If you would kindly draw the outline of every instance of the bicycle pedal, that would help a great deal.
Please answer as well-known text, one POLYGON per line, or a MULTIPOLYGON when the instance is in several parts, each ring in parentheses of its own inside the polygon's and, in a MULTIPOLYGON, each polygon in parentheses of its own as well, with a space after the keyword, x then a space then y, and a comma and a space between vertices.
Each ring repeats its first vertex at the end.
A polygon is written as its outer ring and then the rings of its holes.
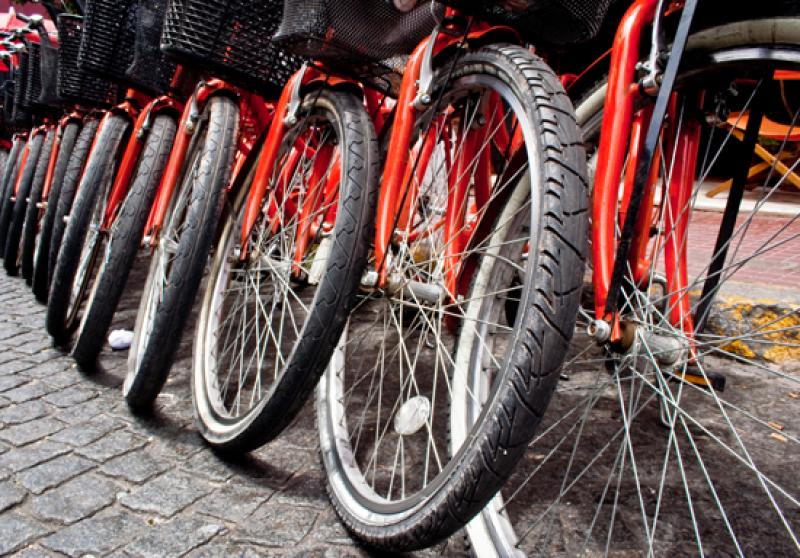
POLYGON ((717 372, 705 371, 701 371, 697 365, 688 365, 685 372, 681 373, 679 372, 675 374, 676 379, 685 381, 697 386, 704 388, 709 388, 719 392, 723 392, 726 385, 726 376, 717 372))

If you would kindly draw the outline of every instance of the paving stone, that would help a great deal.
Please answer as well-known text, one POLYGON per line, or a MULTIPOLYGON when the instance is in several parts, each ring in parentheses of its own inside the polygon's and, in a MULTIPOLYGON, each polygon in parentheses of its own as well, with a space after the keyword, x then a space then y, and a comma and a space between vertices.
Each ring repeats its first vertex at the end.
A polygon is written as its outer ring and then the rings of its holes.
POLYGON ((10 405, 12 403, 8 399, 2 396, 0 396, 0 409, 4 408, 10 405))
POLYGON ((79 454, 99 462, 104 462, 113 457, 133 450, 143 446, 147 443, 146 439, 126 431, 119 430, 110 433, 90 444, 84 448, 77 450, 79 454))
POLYGON ((15 472, 28 468, 68 452, 70 448, 64 444, 55 442, 48 440, 44 440, 40 442, 11 450, 0 456, 0 467, 4 467, 15 472))
POLYGON ((98 396, 97 391, 80 386, 73 386, 48 395, 43 399, 61 408, 70 407, 98 396))
MULTIPOLYGON (((13 389, 24 384, 29 381, 27 378, 21 376, 15 375, 10 375, 6 376, 0 376, 0 392, 5 392, 13 389)), ((6 396, 4 396, 7 400, 11 401, 11 399, 6 396)))
POLYGON ((48 417, 45 417, 0 430, 0 439, 4 440, 15 446, 21 446, 37 440, 60 430, 64 427, 63 423, 48 417))
POLYGON ((209 541, 213 537, 224 530, 223 525, 196 518, 180 518, 172 521, 154 526, 125 549, 127 553, 145 558, 167 556, 178 556, 186 553, 209 541))
POLYGON ((26 355, 31 355, 40 354, 44 351, 48 349, 52 346, 52 341, 28 341, 22 347, 18 347, 18 351, 26 355))
POLYGON ((35 514, 43 520, 54 520, 67 524, 72 523, 90 515, 111 504, 115 501, 119 486, 111 481, 92 474, 87 474, 78 477, 59 486, 36 498, 32 507, 35 514))
POLYGON ((50 408, 43 402, 39 400, 33 400, 20 404, 15 404, 0 410, 0 423, 4 423, 8 425, 18 424, 30 421, 43 416, 49 412, 50 408))
POLYGON ((70 556, 103 555, 140 536, 145 527, 142 521, 127 513, 117 514, 112 515, 85 519, 66 528, 62 529, 42 540, 41 544, 50 549, 70 556))
POLYGON ((104 412, 107 408, 108 404, 99 398, 95 398, 69 408, 60 410, 53 416, 57 419, 72 424, 89 420, 104 412))
POLYGON ((12 555, 12 558, 56 558, 57 555, 45 549, 38 546, 30 546, 12 555))
POLYGON ((250 515, 264 502, 271 496, 272 491, 241 486, 235 483, 231 483, 222 487, 200 500, 192 509, 197 512, 205 514, 234 523, 241 523, 250 515))
POLYGON ((186 558, 219 558, 225 556, 234 556, 237 558, 263 558, 266 556, 274 555, 274 549, 267 549, 245 544, 233 544, 226 541, 225 543, 215 544, 213 542, 196 549, 186 555, 186 558))
POLYGON ((192 473, 201 475, 215 481, 224 481, 230 478, 234 472, 229 464, 210 451, 204 451, 196 454, 187 461, 182 464, 182 468, 192 473))
POLYGON ((111 420, 103 420, 105 417, 96 417, 90 421, 79 423, 64 429, 55 434, 50 437, 51 440, 66 443, 78 447, 84 447, 100 438, 119 426, 111 420))
POLYGON ((16 550, 20 549, 33 540, 47 533, 47 529, 39 523, 16 514, 4 514, 0 523, 0 555, 6 555, 16 550))
POLYGON ((302 508, 286 505, 263 506, 252 515, 248 519, 244 525, 240 525, 232 533, 233 541, 280 547, 298 543, 309 533, 315 522, 319 512, 313 509, 302 508))
POLYGON ((15 359, 14 361, 7 362, 0 366, 0 376, 11 375, 27 369, 37 364, 28 360, 15 359))
POLYGON ((20 483, 33 493, 39 494, 47 489, 58 485, 92 468, 94 465, 91 461, 75 455, 65 455, 41 464, 21 473, 17 477, 20 483))
POLYGON ((18 403, 39 398, 51 392, 52 388, 41 382, 37 381, 33 381, 24 385, 4 392, 4 396, 13 402, 18 403))
POLYGON ((167 460, 161 459, 156 459, 145 450, 138 450, 114 458, 105 463, 100 469, 101 472, 109 476, 122 478, 134 483, 141 483, 149 479, 154 476, 163 472, 170 468, 167 460))
POLYGON ((48 382, 51 378, 63 375, 73 377, 77 383, 80 379, 80 375, 76 370, 74 366, 74 362, 56 351, 50 354, 42 353, 26 358, 33 361, 40 359, 47 354, 47 360, 44 362, 33 362, 34 365, 22 373, 28 377, 40 379, 56 387, 61 387, 58 381, 54 382, 48 382))
POLYGON ((123 495, 119 500, 122 504, 134 510, 155 513, 165 517, 170 517, 200 498, 211 492, 212 488, 207 482, 182 472, 170 471, 144 485, 130 494, 123 495))
POLYGON ((11 481, 2 481, 0 484, 0 512, 4 512, 24 500, 27 493, 26 491, 11 481))

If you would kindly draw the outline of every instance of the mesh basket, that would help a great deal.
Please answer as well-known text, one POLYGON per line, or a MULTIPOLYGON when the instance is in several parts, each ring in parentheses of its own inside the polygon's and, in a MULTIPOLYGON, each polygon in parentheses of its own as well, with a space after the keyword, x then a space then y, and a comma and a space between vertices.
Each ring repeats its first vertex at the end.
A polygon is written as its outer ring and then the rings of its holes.
POLYGON ((289 54, 272 43, 271 38, 280 23, 282 10, 282 0, 170 0, 162 37, 162 49, 182 62, 251 88, 268 96, 275 96, 301 64, 302 59, 289 54))
POLYGON ((117 94, 117 86, 108 81, 85 72, 78 67, 78 60, 83 30, 83 18, 79 16, 67 15, 60 15, 57 19, 59 38, 59 46, 58 53, 59 57, 57 87, 58 95, 64 100, 88 105, 107 106, 115 101, 117 94))
POLYGON ((117 82, 127 82, 126 71, 133 61, 136 32, 136 2, 129 0, 91 0, 86 3, 84 26, 78 61, 80 69, 117 82))
POLYGON ((138 4, 135 47, 133 61, 127 70, 126 75, 129 81, 154 94, 160 94, 167 90, 175 70, 175 65, 166 59, 162 53, 159 46, 166 10, 167 0, 139 0, 138 4))
POLYGON ((18 60, 18 65, 15 70, 14 75, 13 102, 11 122, 17 125, 25 125, 29 120, 31 115, 26 104, 25 106, 25 93, 27 85, 28 71, 29 60, 26 51, 22 51, 17 54, 18 60))
POLYGON ((28 61, 27 68, 27 77, 25 86, 24 101, 24 105, 29 108, 33 108, 37 102, 42 89, 40 58, 40 44, 31 42, 27 44, 27 57, 28 61))
POLYGON ((41 92, 35 102, 40 105, 55 107, 61 105, 61 99, 58 95, 57 88, 58 64, 58 47, 52 42, 43 39, 40 45, 40 62, 41 92))
POLYGON ((516 0, 512 1, 460 0, 441 0, 446 4, 490 23, 509 26, 517 30, 524 38, 532 43, 546 43, 554 45, 565 45, 577 43, 591 38, 598 32, 612 0, 516 0))
POLYGON ((284 0, 284 17, 273 41, 297 54, 319 60, 335 60, 339 68, 344 61, 349 66, 357 67, 387 60, 397 56, 410 54, 419 43, 431 33, 443 11, 439 6, 428 1, 421 2, 408 13, 400 12, 384 0, 372 0, 366 3, 362 0, 284 0))

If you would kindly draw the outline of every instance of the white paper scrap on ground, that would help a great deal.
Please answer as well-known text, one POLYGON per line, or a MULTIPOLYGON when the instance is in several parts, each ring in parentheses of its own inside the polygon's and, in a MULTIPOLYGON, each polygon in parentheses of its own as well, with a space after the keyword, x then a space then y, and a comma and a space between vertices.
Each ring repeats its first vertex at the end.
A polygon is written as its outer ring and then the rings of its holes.
POLYGON ((113 330, 108 338, 109 344, 113 350, 124 350, 129 348, 132 342, 134 336, 133 331, 127 330, 113 330))

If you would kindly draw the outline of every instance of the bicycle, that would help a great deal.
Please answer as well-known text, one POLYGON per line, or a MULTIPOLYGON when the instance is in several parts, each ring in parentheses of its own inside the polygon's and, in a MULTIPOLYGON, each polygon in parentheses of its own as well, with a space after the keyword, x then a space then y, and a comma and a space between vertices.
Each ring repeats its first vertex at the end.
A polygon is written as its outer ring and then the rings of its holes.
POLYGON ((134 412, 143 413, 150 411, 167 378, 214 240, 220 214, 250 174, 255 156, 260 148, 263 131, 274 116, 274 106, 265 99, 271 99, 299 64, 297 60, 270 48, 268 28, 275 16, 272 3, 256 2, 228 6, 228 2, 173 1, 169 4, 163 30, 162 47, 170 56, 208 76, 198 84, 182 115, 177 138, 145 229, 145 244, 152 254, 135 326, 123 391, 128 405, 134 412), (208 41, 197 40, 199 36, 210 37, 208 41))
MULTIPOLYGON (((174 67, 159 58, 153 58, 152 41, 137 48, 137 24, 159 27, 158 21, 144 13, 147 2, 112 2, 96 1, 87 3, 86 22, 81 40, 79 63, 85 69, 112 81, 128 86, 124 101, 108 110, 98 126, 97 138, 89 155, 69 216, 53 273, 46 318, 46 328, 57 344, 66 345, 82 323, 84 301, 93 291, 101 261, 106 262, 110 256, 110 238, 122 203, 131 185, 143 181, 147 184, 158 181, 174 135, 175 116, 182 107, 175 95, 183 86, 180 73, 172 77, 174 67), (145 57, 152 66, 145 72, 143 68, 145 57), (151 153, 152 146, 159 146, 161 155, 151 153)), ((107 302, 108 313, 97 319, 97 327, 107 326, 117 302, 110 298, 107 302)), ((99 339, 92 340, 99 348, 105 333, 98 331, 99 339)), ((128 269, 120 268, 118 275, 124 282, 128 269)))
MULTIPOLYGON (((586 91, 577 107, 594 168, 591 290, 578 321, 587 330, 577 334, 552 403, 520 466, 498 496, 467 529, 478 556, 566 553, 732 554, 797 552, 798 482, 784 465, 797 455, 796 413, 782 400, 798 386, 790 364, 797 356, 796 304, 792 292, 792 273, 770 283, 765 295, 758 294, 759 269, 777 265, 797 243, 796 210, 783 217, 764 216, 798 167, 797 156, 779 164, 800 116, 790 100, 793 83, 786 80, 800 68, 800 36, 796 34, 797 6, 787 3, 736 6, 722 11, 707 3, 632 2, 617 29, 607 82, 586 91), (767 165, 764 179, 750 170, 758 134, 769 121, 783 123, 784 140, 775 142, 776 162, 767 165), (719 213, 704 211, 707 194, 720 189, 730 192, 719 213), (748 301, 777 293, 780 300, 761 306, 748 301)), ((463 413, 478 413, 481 404, 464 399, 463 413)))
MULTIPOLYGON (((329 238, 319 227, 314 207, 288 206, 283 192, 287 184, 308 195, 316 181, 305 178, 305 169, 262 158, 242 213, 229 216, 203 303, 194 356, 194 400, 206 439, 225 449, 246 450, 269 439, 286 426, 327 367, 319 386, 317 405, 323 462, 328 472, 329 496, 348 530, 369 544, 397 551, 428 546, 460 529, 465 519, 478 511, 509 472, 517 450, 502 443, 508 431, 537 421, 528 414, 516 425, 503 421, 503 405, 522 413, 531 402, 519 400, 508 377, 531 378, 522 364, 505 366, 495 384, 498 401, 474 430, 475 443, 448 451, 440 420, 447 415, 447 376, 465 369, 461 360, 487 342, 505 353, 500 333, 464 329, 486 321, 468 301, 486 299, 495 312, 503 305, 495 296, 524 290, 523 303, 509 301, 510 321, 499 327, 524 338, 508 353, 535 352, 544 384, 552 384, 569 337, 552 331, 553 323, 571 332, 584 256, 580 236, 586 228, 584 157, 570 103, 551 69, 521 46, 513 30, 469 20, 426 1, 402 12, 386 1, 363 5, 340 1, 333 3, 286 2, 275 43, 313 60, 313 67, 330 75, 330 85, 363 92, 363 102, 384 147, 383 182, 378 190, 375 217, 351 223, 340 215, 329 238), (482 476, 483 453, 502 444, 494 479, 482 476), (542 354, 521 323, 530 323, 553 340, 542 354), (317 255, 326 267, 310 305, 302 290, 317 272, 317 255), (381 361, 380 355, 408 340, 409 355, 406 361, 381 361), (520 284, 503 264, 523 253, 528 256, 520 284), (420 467, 408 476, 395 465, 404 446, 420 467), (346 256, 325 255, 326 247, 354 242, 357 249, 346 256), (257 423, 269 435, 242 437, 242 429, 257 423), (543 309, 557 299, 560 308, 544 318, 529 298, 543 309), (284 212, 289 216, 289 234, 280 234, 284 212), (546 246, 544 260, 526 246, 546 246), (547 145, 554 146, 549 163, 542 159, 547 145), (508 284, 489 286, 486 275, 508 284), (412 52, 407 64, 394 57, 412 52)), ((294 123, 293 104, 282 98, 275 113, 294 123)), ((547 400, 547 386, 527 397, 547 400)), ((323 177, 330 152, 323 151, 323 177)), ((346 148, 361 149, 361 141, 346 148)))

